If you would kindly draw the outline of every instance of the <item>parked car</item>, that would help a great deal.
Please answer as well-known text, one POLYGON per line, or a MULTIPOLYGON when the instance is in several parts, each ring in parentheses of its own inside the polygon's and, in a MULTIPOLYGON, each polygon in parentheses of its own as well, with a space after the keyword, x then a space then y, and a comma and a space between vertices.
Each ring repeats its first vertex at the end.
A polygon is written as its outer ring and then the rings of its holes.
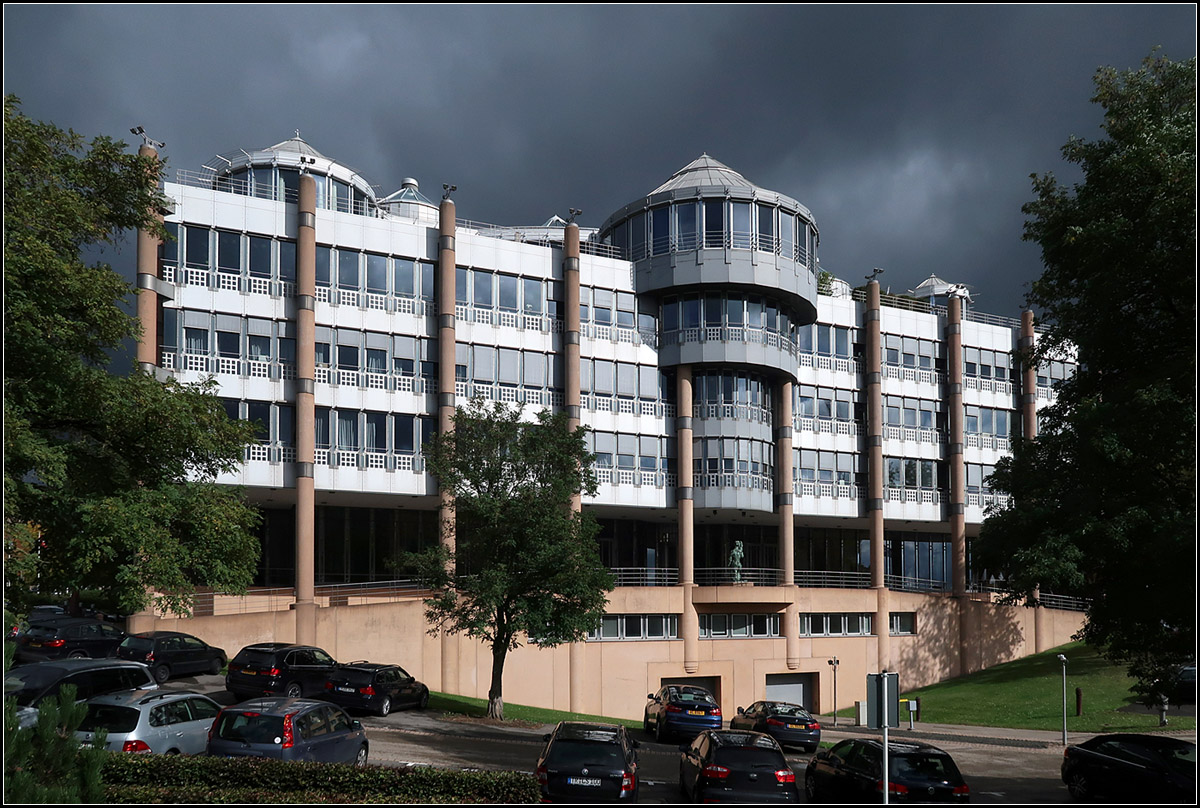
POLYGON ((673 734, 685 734, 692 736, 706 729, 720 729, 722 725, 722 713, 717 701, 709 691, 697 686, 672 684, 663 686, 656 694, 648 694, 649 703, 644 709, 643 729, 650 734, 652 726, 656 740, 661 741, 673 734))
POLYGON ((624 726, 607 724, 576 722, 560 722, 552 733, 543 736, 546 745, 537 762, 536 771, 542 802, 570 801, 597 802, 637 802, 639 790, 637 741, 629 737, 624 726))
POLYGON ((759 701, 744 710, 739 707, 736 716, 730 720, 730 729, 750 730, 770 735, 782 746, 797 746, 810 753, 817 750, 821 736, 820 723, 804 708, 798 704, 774 701, 759 701))
POLYGON ((1108 734, 1097 736, 1077 745, 1066 747, 1060 773, 1072 798, 1085 802, 1103 798, 1126 802, 1154 803, 1167 802, 1195 802, 1197 756, 1195 743, 1180 738, 1139 734, 1108 734))
POLYGON ((149 666, 156 680, 161 684, 174 676, 190 674, 219 674, 226 663, 226 655, 223 649, 211 646, 191 635, 179 632, 157 631, 128 635, 118 647, 116 654, 118 658, 143 662, 149 666))
POLYGON ((424 708, 429 704, 429 689, 397 665, 358 661, 339 665, 330 674, 324 686, 323 698, 348 709, 361 709, 386 717, 394 708, 409 706, 424 708))
POLYGON ((1169 695, 1169 703, 1174 704, 1196 704, 1196 664, 1183 665, 1178 670, 1169 695))
POLYGON ((336 661, 325 651, 314 646, 279 643, 261 643, 247 646, 240 651, 229 664, 226 676, 226 688, 240 699, 266 695, 281 695, 293 698, 323 696, 325 692, 325 684, 337 666, 336 661))
POLYGON ((16 638, 15 660, 22 663, 71 658, 105 658, 114 656, 117 648, 125 637, 125 633, 115 626, 92 618, 56 617, 33 623, 16 638))
POLYGON ((147 666, 142 663, 107 659, 66 659, 57 661, 48 661, 13 668, 5 673, 5 697, 15 696, 18 709, 19 725, 25 727, 34 725, 37 720, 37 708, 43 699, 56 696, 64 685, 76 686, 76 698, 81 701, 106 693, 139 689, 156 689, 157 685, 147 666))
MULTIPOLYGON (((833 748, 819 752, 808 765, 805 776, 806 802, 860 802, 883 801, 882 765, 883 743, 875 739, 850 739, 837 744, 833 748)), ((970 790, 950 755, 938 748, 921 742, 890 742, 888 746, 888 802, 970 802, 970 790)))
POLYGON ((92 746, 100 729, 107 731, 105 748, 109 750, 139 753, 196 755, 206 752, 208 733, 221 707, 209 697, 189 691, 136 690, 96 696, 88 700, 88 712, 75 734, 83 746, 92 746))
POLYGON ((778 802, 799 803, 800 797, 793 771, 787 762, 778 741, 763 733, 738 730, 703 731, 692 743, 681 746, 679 782, 683 795, 691 802, 778 802))
POLYGON ((29 614, 15 625, 11 626, 8 635, 8 639, 14 639, 23 632, 27 631, 30 626, 53 619, 68 616, 65 609, 61 606, 53 605, 39 605, 31 608, 29 614))
POLYGON ((365 731, 359 721, 351 719, 341 708, 323 701, 281 697, 251 699, 222 710, 212 724, 207 746, 208 755, 229 757, 250 756, 295 761, 314 761, 332 763, 350 763, 361 767, 367 764, 369 746, 365 731))

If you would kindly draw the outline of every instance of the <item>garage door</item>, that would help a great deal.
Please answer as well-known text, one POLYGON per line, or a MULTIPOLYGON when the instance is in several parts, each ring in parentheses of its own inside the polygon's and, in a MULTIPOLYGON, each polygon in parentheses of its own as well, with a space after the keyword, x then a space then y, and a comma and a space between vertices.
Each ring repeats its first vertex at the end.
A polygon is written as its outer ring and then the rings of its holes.
POLYGON ((784 701, 799 704, 809 710, 813 709, 813 703, 816 693, 816 682, 817 674, 811 673, 799 674, 768 674, 766 678, 765 699, 776 701, 784 701))

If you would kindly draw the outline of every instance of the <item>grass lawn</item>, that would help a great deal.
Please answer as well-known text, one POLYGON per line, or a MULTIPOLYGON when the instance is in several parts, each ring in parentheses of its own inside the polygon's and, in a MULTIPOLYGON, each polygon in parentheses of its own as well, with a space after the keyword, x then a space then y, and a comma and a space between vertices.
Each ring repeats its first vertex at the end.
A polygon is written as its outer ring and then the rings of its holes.
MULTIPOLYGON (((1104 660, 1096 650, 1081 643, 1071 643, 1049 651, 997 666, 959 678, 901 694, 921 697, 921 718, 923 722, 1047 730, 1062 730, 1062 666, 1056 656, 1061 653, 1067 657, 1067 730, 1083 732, 1146 732, 1158 729, 1158 713, 1118 712, 1119 708, 1134 704, 1136 699, 1129 689, 1132 682, 1123 669, 1104 660), (1082 716, 1076 716, 1076 687, 1082 690, 1082 716)), ((1194 717, 1171 716, 1168 729, 1195 729, 1194 717)))
MULTIPOLYGON (((562 721, 589 721, 616 724, 621 724, 632 729, 641 729, 641 721, 582 714, 534 707, 504 702, 504 715, 506 721, 533 722, 552 725, 562 721)), ((461 715, 477 718, 485 717, 487 713, 487 700, 435 692, 430 692, 429 709, 453 715, 461 715)))

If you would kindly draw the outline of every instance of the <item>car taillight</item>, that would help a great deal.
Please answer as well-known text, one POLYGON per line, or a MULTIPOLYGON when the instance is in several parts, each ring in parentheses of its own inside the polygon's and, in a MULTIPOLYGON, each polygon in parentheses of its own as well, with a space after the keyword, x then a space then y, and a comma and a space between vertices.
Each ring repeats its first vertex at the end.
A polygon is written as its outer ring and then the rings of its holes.
POLYGON ((819 730, 821 727, 818 721, 807 724, 807 728, 811 730, 819 730))
POLYGON ((953 794, 957 796, 969 796, 970 792, 969 786, 966 784, 962 784, 964 785, 956 786, 953 790, 953 794))
POLYGON ((630 792, 634 790, 636 781, 635 780, 635 775, 631 772, 623 772, 622 777, 621 792, 630 792))
POLYGON ((722 714, 720 707, 712 707, 709 712, 710 715, 715 716, 721 716, 722 714))
POLYGON ((372 685, 367 686, 359 689, 359 693, 363 695, 370 696, 376 695, 376 692, 372 685))
POLYGON ((673 713, 679 713, 683 712, 683 708, 672 704, 668 704, 665 709, 666 712, 673 713))
POLYGON ((326 681, 324 687, 324 689, 328 691, 333 689, 334 685, 332 681, 326 681))
MULTIPOLYGON (((888 793, 891 795, 905 796, 909 793, 909 789, 905 786, 901 784, 893 782, 888 782, 888 793)), ((883 781, 879 780, 876 784, 876 791, 882 794, 883 788, 883 781)))
POLYGON ((294 744, 293 720, 294 713, 285 715, 283 725, 283 738, 281 748, 291 748, 294 744))
POLYGON ((703 769, 701 773, 702 776, 709 779, 725 779, 729 777, 730 771, 728 768, 714 764, 711 764, 703 769))
POLYGON ((267 672, 268 675, 272 677, 278 677, 280 674, 280 669, 276 667, 271 667, 267 672))
POLYGON ((785 722, 780 720, 776 718, 767 718, 766 725, 779 727, 780 726, 785 726, 785 722))
POLYGON ((151 652, 147 653, 145 657, 145 661, 148 662, 152 662, 154 659, 154 654, 152 650, 151 652))
POLYGON ((150 747, 143 741, 139 740, 135 740, 131 741, 125 741, 122 748, 122 752, 141 753, 148 753, 152 751, 150 747))
POLYGON ((548 785, 548 772, 547 767, 543 765, 538 767, 536 770, 536 775, 539 785, 548 785))
POLYGON ((43 643, 44 646, 53 648, 57 648, 61 647, 65 645, 65 639, 53 639, 43 643))
POLYGON ((795 774, 790 768, 788 769, 783 769, 775 771, 775 776, 778 783, 795 783, 795 774))

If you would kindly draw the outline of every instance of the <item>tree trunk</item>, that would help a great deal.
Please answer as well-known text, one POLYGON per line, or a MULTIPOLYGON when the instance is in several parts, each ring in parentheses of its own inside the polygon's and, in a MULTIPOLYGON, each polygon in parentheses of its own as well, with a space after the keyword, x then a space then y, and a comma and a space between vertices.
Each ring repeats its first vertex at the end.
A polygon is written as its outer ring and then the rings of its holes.
POLYGON ((507 643, 498 640, 494 643, 492 653, 493 661, 491 682, 488 699, 488 717, 503 720, 503 672, 507 651, 507 643))

